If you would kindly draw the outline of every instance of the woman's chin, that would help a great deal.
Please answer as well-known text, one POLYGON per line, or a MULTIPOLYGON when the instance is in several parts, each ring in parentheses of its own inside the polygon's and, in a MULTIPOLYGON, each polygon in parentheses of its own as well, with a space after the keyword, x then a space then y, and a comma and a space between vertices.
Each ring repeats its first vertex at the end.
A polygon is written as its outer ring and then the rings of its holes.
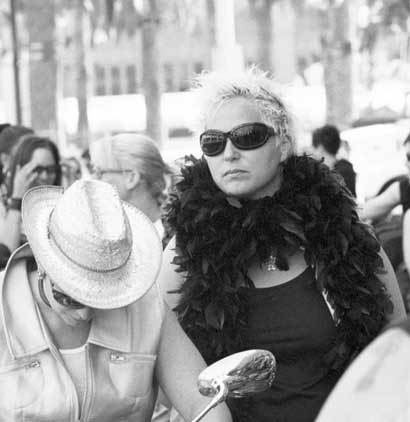
POLYGON ((253 191, 250 187, 245 185, 242 183, 231 183, 224 185, 221 189, 226 195, 239 198, 246 198, 250 196, 252 196, 253 191))

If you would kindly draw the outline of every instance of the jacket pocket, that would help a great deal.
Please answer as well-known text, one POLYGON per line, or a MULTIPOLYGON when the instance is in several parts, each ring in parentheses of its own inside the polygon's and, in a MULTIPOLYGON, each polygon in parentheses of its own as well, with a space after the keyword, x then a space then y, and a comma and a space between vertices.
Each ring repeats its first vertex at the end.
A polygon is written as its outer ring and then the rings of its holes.
POLYGON ((23 363, 19 362, 2 368, 0 368, 0 409, 22 409, 32 404, 40 397, 44 387, 44 376, 40 360, 34 359, 23 363))
POLYGON ((109 355, 109 372, 112 382, 116 389, 118 394, 120 397, 135 398, 142 397, 148 394, 151 390, 153 383, 153 373, 156 359, 156 355, 152 355, 131 353, 127 353, 111 352, 109 355))

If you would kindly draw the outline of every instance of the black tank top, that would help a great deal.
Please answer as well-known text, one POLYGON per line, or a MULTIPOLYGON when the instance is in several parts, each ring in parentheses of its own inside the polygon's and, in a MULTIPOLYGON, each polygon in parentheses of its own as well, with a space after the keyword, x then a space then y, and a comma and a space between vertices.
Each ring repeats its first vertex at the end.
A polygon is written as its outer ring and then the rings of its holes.
POLYGON ((268 349, 275 355, 277 362, 277 370, 276 377, 270 389, 249 399, 230 399, 229 404, 237 421, 313 422, 321 406, 339 377, 324 363, 323 356, 331 347, 336 335, 336 329, 329 309, 322 295, 315 285, 313 271, 309 268, 294 279, 281 285, 262 289, 244 288, 249 307, 249 323, 243 333, 246 349, 268 349))

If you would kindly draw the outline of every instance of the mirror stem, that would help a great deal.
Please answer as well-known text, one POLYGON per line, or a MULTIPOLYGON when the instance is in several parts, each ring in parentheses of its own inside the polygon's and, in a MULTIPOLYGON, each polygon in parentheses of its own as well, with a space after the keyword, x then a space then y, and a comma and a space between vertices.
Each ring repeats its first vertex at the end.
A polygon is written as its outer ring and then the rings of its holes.
POLYGON ((224 382, 222 381, 217 381, 213 382, 215 388, 218 392, 212 400, 203 411, 192 420, 192 422, 197 422, 201 420, 209 411, 225 400, 228 394, 228 388, 224 382))

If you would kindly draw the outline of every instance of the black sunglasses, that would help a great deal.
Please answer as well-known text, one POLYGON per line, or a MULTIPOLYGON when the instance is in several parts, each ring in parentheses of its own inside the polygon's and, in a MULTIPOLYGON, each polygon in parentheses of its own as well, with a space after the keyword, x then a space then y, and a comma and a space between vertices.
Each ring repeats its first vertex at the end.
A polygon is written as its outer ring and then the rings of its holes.
POLYGON ((276 132, 272 127, 268 126, 263 123, 256 122, 254 123, 246 123, 235 127, 228 132, 210 129, 200 135, 200 145, 204 154, 208 156, 214 156, 218 155, 224 151, 228 137, 235 147, 242 150, 250 150, 258 148, 264 145, 271 136, 275 136, 276 132))
MULTIPOLYGON (((54 300, 63 306, 72 308, 76 309, 80 309, 85 307, 85 305, 78 302, 69 296, 63 293, 55 288, 55 284, 50 280, 51 287, 52 293, 54 300)), ((44 291, 44 281, 46 274, 44 273, 40 273, 38 278, 38 282, 39 292, 41 297, 45 304, 51 307, 51 305, 44 291)))
POLYGON ((55 300, 57 302, 62 305, 66 307, 69 307, 77 309, 83 308, 86 306, 85 305, 75 300, 69 296, 56 289, 54 284, 51 280, 52 293, 55 300))
POLYGON ((47 175, 54 175, 56 174, 58 170, 58 166, 42 166, 38 165, 40 166, 36 166, 33 170, 34 173, 41 174, 46 171, 47 175))

